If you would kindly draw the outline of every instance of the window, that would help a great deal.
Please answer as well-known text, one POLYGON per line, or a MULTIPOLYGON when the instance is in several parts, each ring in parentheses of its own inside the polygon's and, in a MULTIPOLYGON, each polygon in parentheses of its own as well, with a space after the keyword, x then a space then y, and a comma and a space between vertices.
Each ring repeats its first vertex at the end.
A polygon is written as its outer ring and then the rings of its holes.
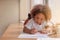
POLYGON ((59 23, 60 21, 60 0, 49 0, 49 3, 48 4, 51 9, 52 17, 51 21, 56 22, 54 23, 59 23))
POLYGON ((44 0, 31 0, 31 9, 34 5, 41 4, 43 5, 44 0))
POLYGON ((43 4, 43 0, 34 0, 34 5, 39 4, 43 4))

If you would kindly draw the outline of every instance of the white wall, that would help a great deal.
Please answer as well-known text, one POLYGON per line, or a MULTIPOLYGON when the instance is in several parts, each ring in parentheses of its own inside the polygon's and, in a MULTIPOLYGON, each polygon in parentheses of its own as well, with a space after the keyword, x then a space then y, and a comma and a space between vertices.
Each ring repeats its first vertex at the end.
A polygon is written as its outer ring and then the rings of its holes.
POLYGON ((28 14, 30 10, 30 0, 20 0, 20 20, 23 21, 21 20, 26 20, 28 14))
POLYGON ((38 4, 42 4, 43 6, 43 0, 31 0, 31 8, 35 7, 34 6, 38 4))
POLYGON ((60 0, 49 0, 49 5, 51 9, 52 13, 52 21, 56 23, 60 23, 60 0))
POLYGON ((0 37, 6 28, 7 28, 8 24, 15 23, 17 23, 19 19, 19 15, 18 17, 19 13, 19 5, 18 0, 0 0, 0 37))

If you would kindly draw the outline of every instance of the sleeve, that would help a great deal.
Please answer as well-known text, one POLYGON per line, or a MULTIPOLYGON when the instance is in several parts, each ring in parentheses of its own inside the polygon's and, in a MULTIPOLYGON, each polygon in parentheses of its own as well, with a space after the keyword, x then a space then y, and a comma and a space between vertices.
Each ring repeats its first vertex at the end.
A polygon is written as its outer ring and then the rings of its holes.
POLYGON ((25 26, 26 27, 29 29, 32 29, 32 21, 31 20, 29 21, 28 22, 25 26))

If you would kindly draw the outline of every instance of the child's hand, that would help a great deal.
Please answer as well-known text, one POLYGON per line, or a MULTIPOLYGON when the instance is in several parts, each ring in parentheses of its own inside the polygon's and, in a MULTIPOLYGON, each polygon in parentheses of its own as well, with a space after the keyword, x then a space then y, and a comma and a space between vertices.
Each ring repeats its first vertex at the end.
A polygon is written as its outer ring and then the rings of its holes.
POLYGON ((42 30, 38 32, 42 33, 40 34, 47 34, 46 30, 42 30))
POLYGON ((48 33, 44 31, 40 31, 41 34, 46 34, 48 33))
POLYGON ((38 32, 35 28, 32 28, 31 31, 32 34, 34 34, 38 32))

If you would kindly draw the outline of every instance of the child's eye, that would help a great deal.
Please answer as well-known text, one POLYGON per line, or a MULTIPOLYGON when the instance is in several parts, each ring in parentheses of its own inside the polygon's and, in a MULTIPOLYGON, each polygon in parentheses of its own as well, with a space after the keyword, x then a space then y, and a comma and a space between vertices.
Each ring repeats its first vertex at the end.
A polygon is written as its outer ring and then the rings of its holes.
POLYGON ((38 16, 37 19, 39 19, 38 16))

